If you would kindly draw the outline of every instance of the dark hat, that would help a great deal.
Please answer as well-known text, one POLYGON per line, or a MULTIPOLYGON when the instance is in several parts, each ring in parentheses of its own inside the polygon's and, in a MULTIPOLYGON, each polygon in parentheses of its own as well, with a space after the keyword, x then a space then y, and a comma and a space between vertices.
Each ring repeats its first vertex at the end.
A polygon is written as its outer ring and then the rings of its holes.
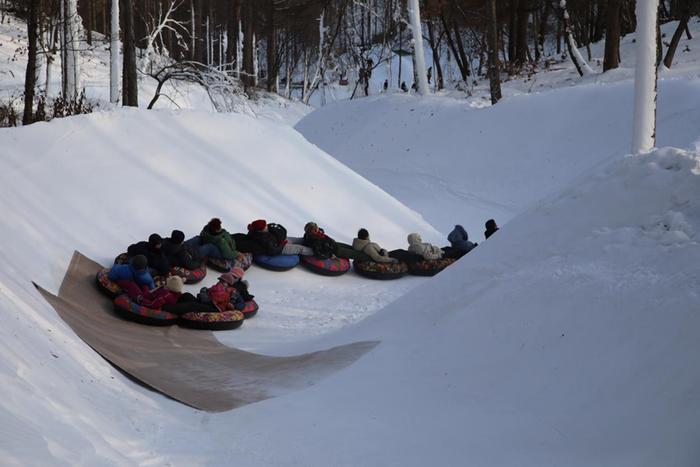
POLYGON ((363 228, 361 228, 358 232, 358 238, 362 240, 366 240, 369 239, 369 234, 367 230, 363 228))
POLYGON ((162 239, 160 235, 156 233, 154 233, 149 236, 148 241, 149 245, 152 246, 156 246, 161 244, 162 243, 162 239))
POLYGON ((208 230, 211 232, 219 232, 222 228, 221 220, 217 218, 212 218, 207 225, 208 230))
POLYGON ((185 236, 183 232, 179 230, 173 230, 170 238, 173 243, 178 244, 182 243, 184 240, 185 236))
POLYGON ((267 224, 265 220, 263 219, 259 219, 254 221, 248 225, 248 230, 251 231, 262 231, 266 228, 267 224))
POLYGON ((494 219, 488 219, 485 224, 485 228, 489 230, 493 230, 497 228, 497 225, 494 219))
POLYGON ((134 270, 139 271, 145 270, 147 268, 148 264, 146 256, 142 255, 136 255, 130 260, 130 264, 134 270))

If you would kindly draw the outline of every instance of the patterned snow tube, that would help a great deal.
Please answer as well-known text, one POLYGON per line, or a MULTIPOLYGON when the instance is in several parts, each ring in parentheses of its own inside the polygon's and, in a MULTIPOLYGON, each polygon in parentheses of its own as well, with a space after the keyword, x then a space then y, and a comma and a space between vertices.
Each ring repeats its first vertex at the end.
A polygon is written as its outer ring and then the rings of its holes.
POLYGON ((239 253, 235 260, 228 260, 213 258, 207 258, 207 265, 216 271, 224 273, 230 272, 233 267, 240 267, 244 270, 246 270, 251 266, 253 259, 253 255, 250 253, 239 253))
POLYGON ((127 295, 123 294, 115 298, 113 302, 115 312, 120 316, 125 319, 147 325, 162 326, 172 325, 178 322, 178 315, 160 310, 152 309, 136 303, 129 299, 127 295))
POLYGON ((203 265, 198 268, 190 270, 183 267, 178 266, 170 268, 170 275, 175 275, 180 276, 183 280, 185 284, 194 284, 199 282, 204 279, 207 273, 206 265, 203 265))
POLYGON ((256 255, 254 259, 255 264, 265 269, 276 271, 286 271, 293 268, 299 264, 300 260, 298 255, 277 255, 273 256, 263 255, 256 255))
POLYGON ((230 330, 235 329, 241 326, 245 318, 244 313, 240 311, 226 311, 224 312, 192 312, 181 315, 178 322, 180 326, 194 329, 213 330, 230 330))
POLYGON ((360 275, 371 279, 382 280, 391 280, 400 278, 404 276, 408 273, 408 268, 407 264, 403 262, 393 263, 383 263, 372 261, 359 261, 355 260, 353 263, 354 270, 360 275))
POLYGON ((408 270, 411 275, 425 276, 434 276, 457 260, 453 258, 443 258, 445 259, 433 260, 426 260, 418 262, 408 263, 408 270))
MULTIPOLYGON (((180 276, 183 280, 185 284, 194 284, 199 282, 205 278, 207 270, 205 264, 203 264, 199 267, 191 270, 180 266, 175 266, 170 269, 169 274, 180 276)), ((121 253, 115 258, 114 263, 117 264, 124 264, 128 263, 128 258, 127 253, 121 253)), ((154 275, 154 280, 165 283, 165 278, 160 280, 156 279, 156 275, 154 275)))
POLYGON ((99 290, 107 296, 112 299, 114 299, 122 294, 122 289, 115 283, 108 279, 108 275, 111 269, 109 268, 105 268, 99 270, 96 275, 96 282, 99 290))
POLYGON ((345 274, 351 267, 349 259, 339 258, 320 259, 314 256, 301 256, 301 264, 311 271, 318 274, 328 276, 339 276, 345 274))
POLYGON ((256 315, 259 309, 259 307, 255 300, 250 300, 246 302, 245 301, 245 306, 243 310, 241 310, 243 314, 245 319, 247 319, 251 318, 256 315))

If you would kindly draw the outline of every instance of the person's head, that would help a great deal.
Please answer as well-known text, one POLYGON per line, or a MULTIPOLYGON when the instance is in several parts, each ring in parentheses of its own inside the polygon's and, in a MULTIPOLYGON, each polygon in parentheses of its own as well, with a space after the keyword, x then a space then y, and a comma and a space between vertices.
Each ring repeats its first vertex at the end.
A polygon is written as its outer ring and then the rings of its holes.
POLYGON ((236 283, 237 279, 236 278, 231 272, 229 272, 222 274, 218 279, 218 281, 227 286, 232 286, 236 283))
POLYGON ((175 244, 180 244, 184 241, 185 237, 184 233, 182 231, 178 230, 173 230, 170 238, 171 242, 175 244))
POLYGON ((238 267, 233 267, 230 272, 237 280, 241 280, 244 276, 245 272, 242 268, 238 267))
POLYGON ((252 222, 248 225, 248 230, 252 232, 253 231, 261 231, 259 232, 267 231, 267 222, 263 219, 259 219, 252 222))
POLYGON ((145 271, 148 266, 148 264, 146 256, 142 255, 135 255, 135 256, 131 258, 130 263, 131 267, 136 271, 145 271))
POLYGON ((149 236, 148 240, 148 244, 150 248, 154 249, 158 249, 161 247, 162 243, 162 239, 160 235, 156 233, 154 233, 149 236))
POLYGON ((367 230, 363 228, 359 229, 359 230, 357 235, 359 239, 364 240, 368 240, 369 238, 369 234, 367 230))
POLYGON ((166 287, 171 291, 177 293, 182 293, 183 289, 184 283, 183 279, 179 276, 174 275, 166 278, 166 287))
POLYGON ((485 224, 485 228, 490 231, 493 231, 497 229, 498 228, 496 223, 494 219, 488 219, 485 224))
POLYGON ((222 224, 220 219, 218 218, 212 218, 207 225, 207 230, 211 233, 217 233, 221 231, 222 229, 222 224))
POLYGON ((314 222, 309 222, 305 225, 304 230, 304 232, 309 234, 313 234, 317 232, 319 229, 318 225, 314 222))
POLYGON ((422 239, 420 235, 417 233, 412 233, 408 235, 407 240, 410 246, 411 245, 422 243, 422 239))

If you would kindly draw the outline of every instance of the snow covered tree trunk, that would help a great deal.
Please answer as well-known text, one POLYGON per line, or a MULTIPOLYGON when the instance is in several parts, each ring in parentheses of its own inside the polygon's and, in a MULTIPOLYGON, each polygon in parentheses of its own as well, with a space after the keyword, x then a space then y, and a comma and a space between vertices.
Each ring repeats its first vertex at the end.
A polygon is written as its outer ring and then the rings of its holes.
POLYGON ((256 34, 253 34, 253 43, 252 41, 253 47, 253 83, 255 87, 259 87, 259 55, 258 44, 256 34))
POLYGON ((656 133, 656 108, 657 86, 656 46, 658 0, 637 0, 636 12, 637 20, 637 41, 635 81, 635 100, 633 128, 632 153, 637 154, 651 151, 655 145, 656 133))
POLYGON ((119 0, 112 0, 111 10, 110 49, 110 103, 117 104, 119 100, 119 44, 119 33, 120 29, 119 24, 119 0))
POLYGON ((574 38, 567 7, 566 0, 560 0, 560 6, 562 13, 565 33, 565 37, 569 54, 580 76, 583 76, 593 74, 594 72, 585 60, 581 55, 578 49, 574 38))
POLYGON ((428 84, 423 46, 423 41, 419 5, 418 0, 408 0, 409 16, 413 35, 414 47, 415 63, 417 79, 416 84, 418 93, 422 95, 426 95, 430 94, 430 89, 428 84))
POLYGON ((65 37, 64 41, 66 62, 64 66, 65 74, 64 78, 65 82, 64 86, 65 90, 64 98, 70 101, 76 100, 79 94, 80 83, 79 78, 80 72, 78 60, 79 48, 80 47, 79 40, 81 19, 77 11, 77 0, 65 0, 64 15, 65 24, 64 29, 65 37))
POLYGON ((241 73, 241 68, 243 53, 243 33, 242 24, 239 20, 238 27, 238 33, 236 37, 236 57, 235 68, 236 78, 240 81, 241 73))

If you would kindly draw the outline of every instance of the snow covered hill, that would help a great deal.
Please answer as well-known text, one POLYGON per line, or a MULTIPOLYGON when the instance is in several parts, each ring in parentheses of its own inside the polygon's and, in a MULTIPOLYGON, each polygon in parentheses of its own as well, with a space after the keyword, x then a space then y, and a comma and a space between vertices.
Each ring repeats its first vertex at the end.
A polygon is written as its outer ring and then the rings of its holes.
MULTIPOLYGON (((633 84, 629 81, 613 84, 586 84, 571 88, 511 97, 493 107, 474 107, 474 102, 442 97, 420 98, 404 95, 367 98, 325 106, 302 119, 295 127, 310 141, 386 190, 407 205, 420 212, 437 228, 446 233, 457 223, 462 223, 473 236, 481 238, 484 221, 490 217, 505 222, 534 202, 567 186, 584 172, 616 155, 625 154, 630 149, 633 84)), ((658 102, 658 144, 689 148, 698 139, 700 124, 700 80, 662 80, 658 102)))

